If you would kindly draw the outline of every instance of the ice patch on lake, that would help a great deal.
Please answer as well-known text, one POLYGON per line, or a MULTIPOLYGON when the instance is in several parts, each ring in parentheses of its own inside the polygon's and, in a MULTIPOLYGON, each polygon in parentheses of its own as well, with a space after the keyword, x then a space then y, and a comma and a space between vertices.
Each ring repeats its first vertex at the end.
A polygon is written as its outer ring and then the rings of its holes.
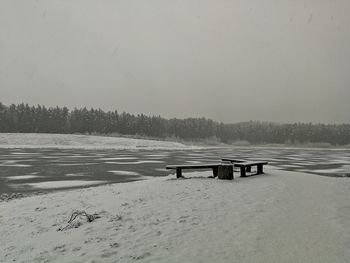
POLYGON ((309 161, 305 161, 303 162, 293 162, 293 165, 305 166, 306 165, 312 165, 316 163, 316 162, 309 161))
POLYGON ((281 166, 287 166, 285 167, 290 166, 291 166, 300 167, 298 168, 303 167, 309 165, 315 164, 315 162, 290 162, 290 164, 281 164, 281 166))
POLYGON ((286 159, 293 160, 302 161, 304 158, 301 156, 299 157, 285 156, 286 159))
POLYGON ((336 160, 324 161, 328 164, 342 164, 349 163, 349 160, 339 159, 336 160))
POLYGON ((30 179, 39 177, 41 176, 33 175, 24 175, 20 176, 10 176, 6 177, 7 179, 12 180, 19 180, 30 179))
POLYGON ((269 158, 268 161, 271 162, 281 162, 281 159, 273 158, 269 158))
POLYGON ((1 163, 2 164, 14 164, 20 161, 18 160, 6 160, 1 163))
POLYGON ((279 167, 288 168, 300 168, 300 166, 296 165, 291 165, 286 164, 282 165, 278 165, 279 167))
MULTIPOLYGON (((265 157, 254 157, 254 161, 268 161, 271 159, 267 160, 267 158, 265 157)), ((239 159, 241 158, 236 158, 239 159)))
POLYGON ((134 160, 139 158, 133 157, 129 156, 131 157, 112 157, 104 158, 100 158, 100 160, 106 161, 121 160, 134 160))
POLYGON ((187 163, 194 164, 198 164, 202 162, 200 161, 192 161, 189 160, 185 162, 187 163))
POLYGON ((57 163, 54 165, 63 166, 77 166, 92 165, 96 165, 99 163, 57 163))
POLYGON ((107 171, 116 175, 123 175, 136 176, 141 175, 137 172, 131 171, 115 170, 110 170, 112 171, 107 171))
POLYGON ((69 158, 89 158, 93 156, 83 155, 69 155, 64 157, 69 158))
POLYGON ((154 163, 164 163, 164 161, 154 160, 146 160, 142 161, 128 162, 104 162, 107 164, 126 164, 124 165, 129 164, 139 164, 154 163))
POLYGON ((33 165, 23 164, 15 164, 7 163, 4 163, 0 164, 1 167, 30 167, 33 165))
POLYGON ((82 173, 70 173, 66 174, 66 176, 73 177, 79 177, 88 176, 86 174, 82 173))
POLYGON ((24 184, 33 188, 42 189, 53 189, 60 188, 77 187, 93 185, 106 183, 108 181, 98 181, 74 180, 65 180, 61 181, 53 181, 34 183, 32 183, 24 184))
POLYGON ((18 152, 14 152, 10 154, 15 155, 36 155, 39 153, 32 153, 18 152))
POLYGON ((145 156, 148 157, 154 157, 155 158, 160 157, 161 158, 169 156, 169 154, 149 154, 145 156))

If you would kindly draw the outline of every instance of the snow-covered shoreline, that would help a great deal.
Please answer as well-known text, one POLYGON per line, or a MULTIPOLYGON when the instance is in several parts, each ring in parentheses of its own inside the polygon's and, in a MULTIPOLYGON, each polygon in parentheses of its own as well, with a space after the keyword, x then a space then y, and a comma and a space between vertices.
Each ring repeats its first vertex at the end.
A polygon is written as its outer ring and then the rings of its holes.
POLYGON ((254 148, 295 149, 312 150, 319 149, 331 151, 348 150, 350 146, 335 146, 321 147, 316 144, 312 146, 308 144, 303 145, 273 144, 251 144, 247 145, 243 144, 225 144, 221 143, 215 144, 210 143, 186 142, 186 144, 180 142, 152 139, 146 139, 106 136, 70 134, 33 133, 0 133, 0 149, 25 148, 31 149, 42 148, 71 149, 76 149, 97 150, 102 149, 131 150, 137 149, 152 150, 160 149, 159 150, 199 149, 232 148, 254 148))
POLYGON ((36 262, 217 262, 347 262, 350 256, 349 243, 350 239, 349 202, 350 179, 346 178, 331 178, 269 169, 267 174, 248 178, 238 178, 232 181, 226 181, 206 178, 210 173, 190 173, 191 179, 177 180, 173 176, 128 183, 59 192, 0 203, 0 262, 36 262), (81 218, 79 227, 57 232, 58 227, 65 226, 74 209, 83 210, 89 213, 98 213, 101 217, 90 223, 81 218))
POLYGON ((119 137, 93 136, 89 135, 61 134, 48 134, 26 133, 0 133, 0 148, 46 148, 69 149, 113 149, 122 150, 145 149, 151 150, 158 149, 185 149, 198 148, 198 147, 186 145, 181 143, 168 141, 138 139, 119 137))

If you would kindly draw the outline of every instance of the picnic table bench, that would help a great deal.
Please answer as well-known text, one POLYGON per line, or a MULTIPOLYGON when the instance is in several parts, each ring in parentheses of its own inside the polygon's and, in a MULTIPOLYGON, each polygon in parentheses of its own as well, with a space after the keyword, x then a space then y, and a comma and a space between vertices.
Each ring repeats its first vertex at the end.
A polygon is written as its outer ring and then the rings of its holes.
POLYGON ((240 163, 247 162, 246 160, 233 158, 229 157, 225 157, 220 159, 225 162, 237 163, 240 163))
POLYGON ((176 171, 176 177, 178 178, 182 178, 182 170, 185 169, 212 169, 213 173, 214 178, 215 177, 219 176, 219 178, 222 177, 221 179, 233 179, 233 165, 224 164, 220 163, 213 163, 211 164, 200 164, 180 165, 168 165, 167 164, 166 169, 175 169, 176 171))
POLYGON ((263 166, 268 164, 268 162, 266 161, 247 161, 234 159, 228 158, 222 158, 222 161, 228 161, 234 164, 235 167, 239 167, 240 169, 241 177, 246 177, 246 172, 251 172, 251 167, 256 166, 257 166, 257 171, 256 175, 261 174, 263 174, 263 166))

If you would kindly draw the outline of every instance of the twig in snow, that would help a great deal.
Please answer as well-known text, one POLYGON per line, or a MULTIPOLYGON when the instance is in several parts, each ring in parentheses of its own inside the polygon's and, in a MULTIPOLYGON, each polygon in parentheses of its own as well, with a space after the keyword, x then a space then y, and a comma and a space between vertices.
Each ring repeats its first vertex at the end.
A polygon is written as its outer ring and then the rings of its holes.
POLYGON ((84 211, 81 211, 77 210, 73 212, 69 220, 67 225, 65 227, 61 227, 57 230, 59 231, 63 231, 68 229, 71 228, 75 227, 75 228, 80 226, 80 224, 79 222, 75 224, 74 223, 73 221, 78 217, 83 216, 85 216, 87 220, 87 222, 91 222, 100 217, 97 213, 93 214, 89 214, 84 211))

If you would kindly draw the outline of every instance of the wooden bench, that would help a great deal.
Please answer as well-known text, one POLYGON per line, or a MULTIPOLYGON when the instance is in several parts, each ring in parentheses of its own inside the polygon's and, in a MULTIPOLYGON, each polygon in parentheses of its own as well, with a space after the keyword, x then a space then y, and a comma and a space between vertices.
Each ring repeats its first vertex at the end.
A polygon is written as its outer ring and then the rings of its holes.
POLYGON ((264 161, 261 161, 257 162, 246 162, 234 163, 234 166, 240 168, 241 177, 246 177, 246 172, 251 172, 251 167, 253 166, 257 166, 257 171, 256 175, 261 174, 263 174, 263 166, 268 164, 268 162, 264 161))
MULTIPOLYGON (((223 179, 233 179, 233 165, 229 165, 220 163, 216 163, 214 164, 204 164, 184 165, 168 165, 167 164, 166 169, 175 169, 176 171, 176 177, 178 178, 182 178, 182 170, 185 169, 212 169, 214 178, 218 176, 219 174, 219 170, 222 171, 223 177, 228 177, 226 178, 220 178, 223 179)), ((219 178, 221 177, 220 175, 219 178)))

